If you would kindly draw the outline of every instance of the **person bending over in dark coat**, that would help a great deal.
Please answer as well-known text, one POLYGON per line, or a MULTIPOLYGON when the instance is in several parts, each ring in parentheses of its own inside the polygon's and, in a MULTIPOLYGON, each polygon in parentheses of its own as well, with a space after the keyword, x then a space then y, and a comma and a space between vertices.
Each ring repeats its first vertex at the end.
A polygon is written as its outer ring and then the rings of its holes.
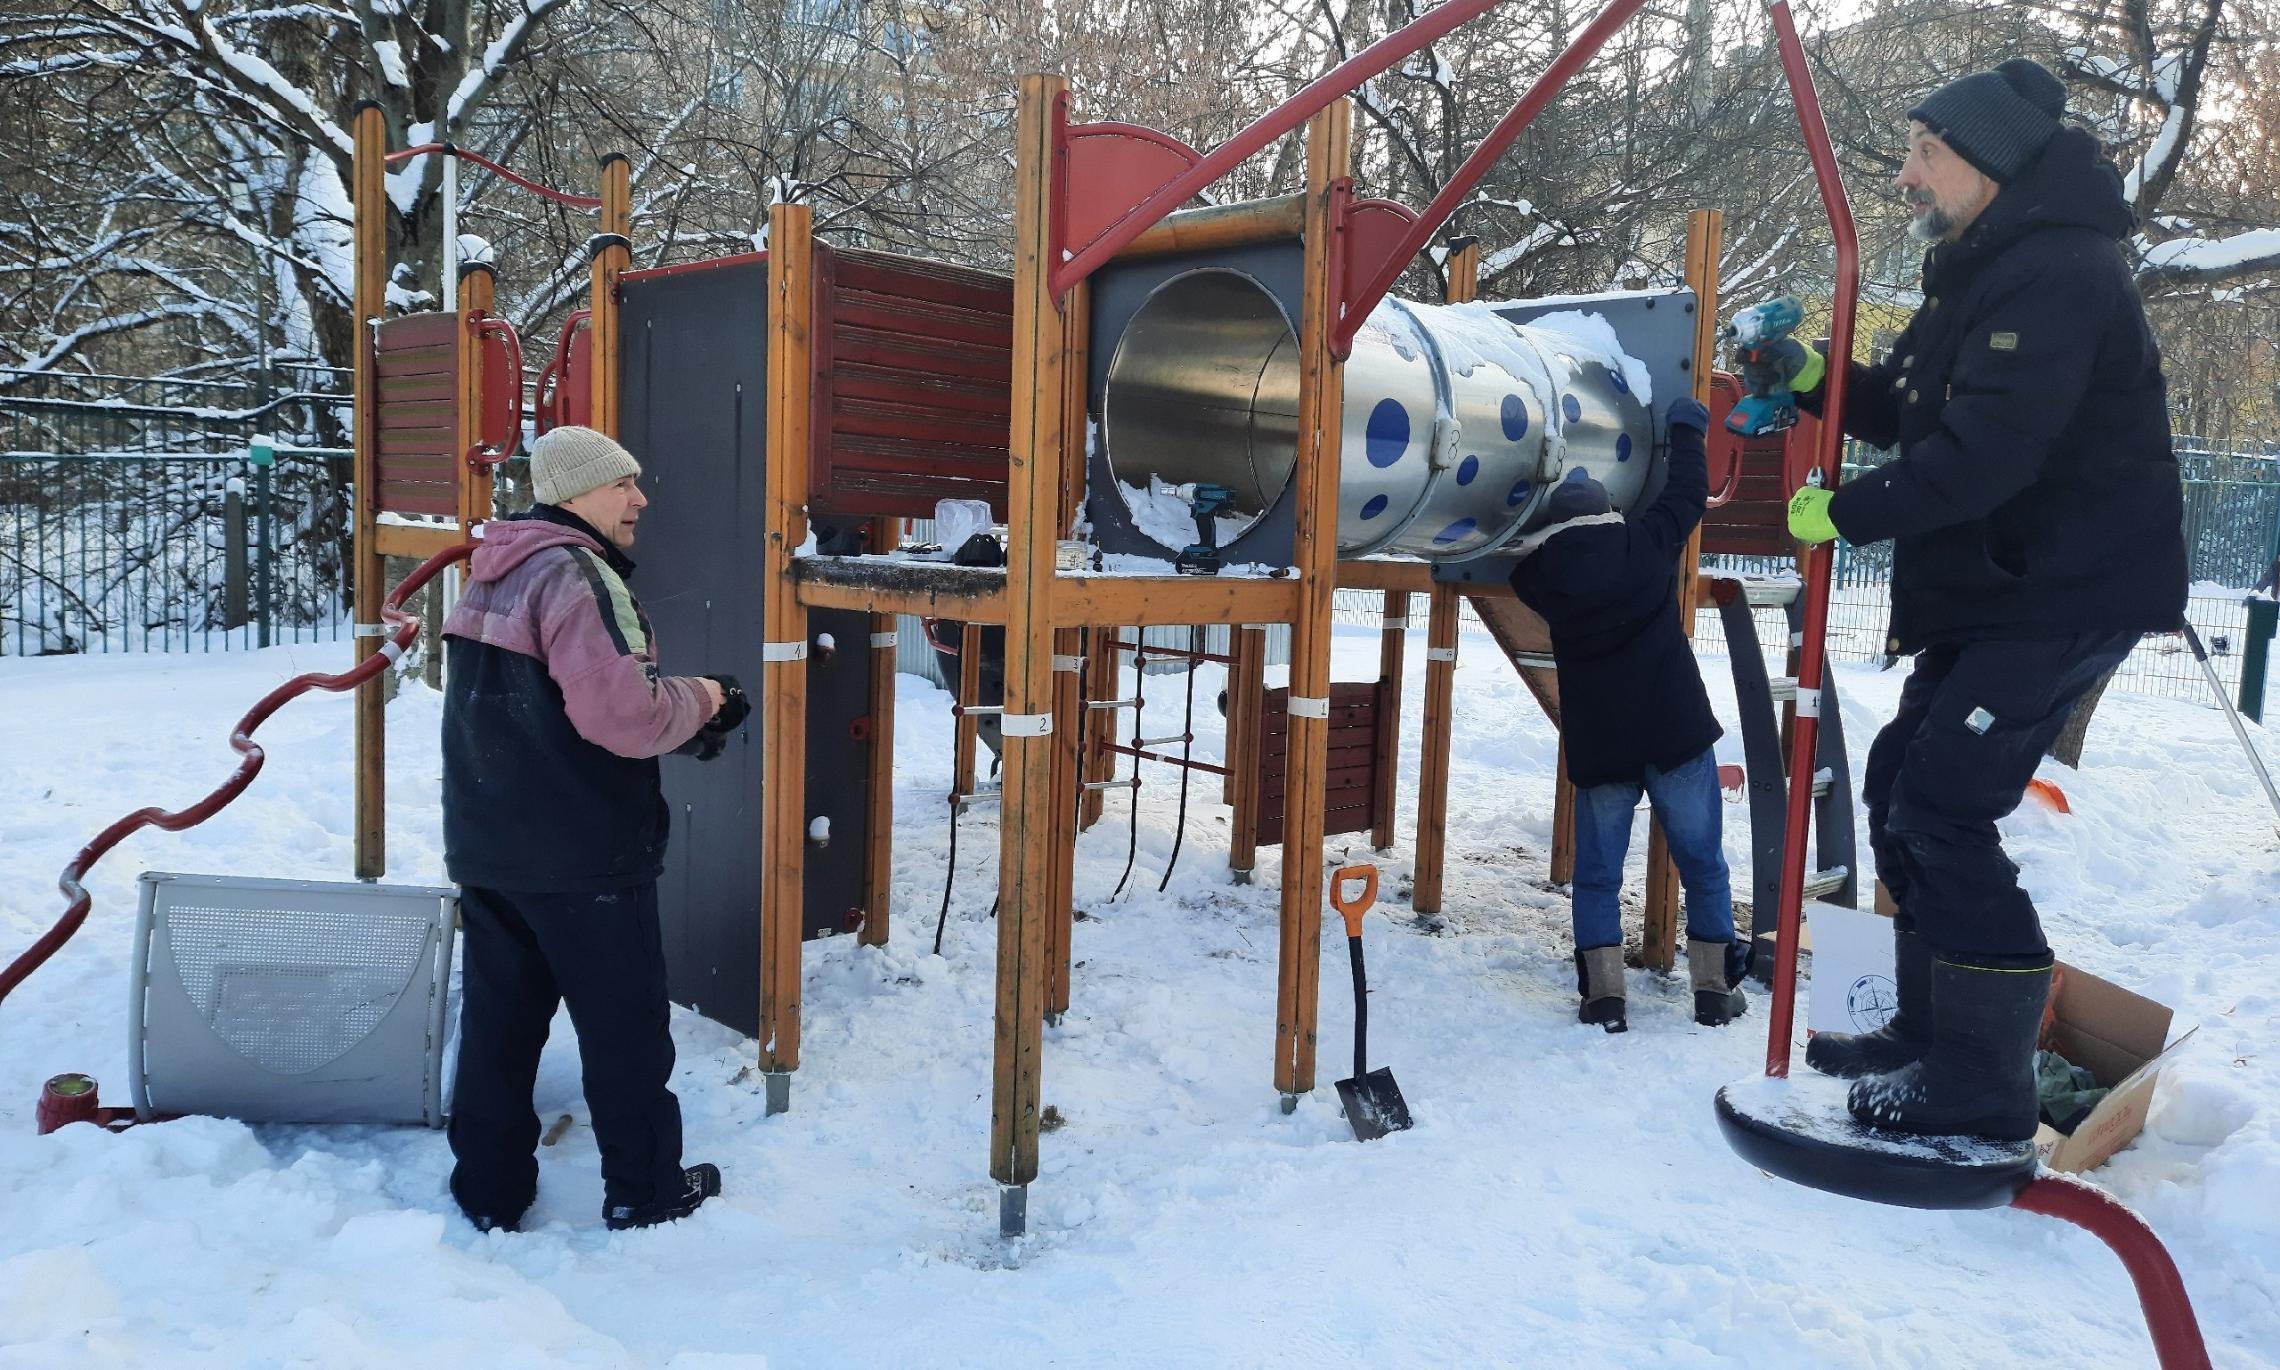
POLYGON ((537 506, 525 515, 484 525, 462 597, 445 622, 448 662, 443 725, 445 865, 461 889, 463 990, 457 1073, 449 1122, 453 1196, 478 1230, 515 1230, 537 1193, 539 1124, 531 1094, 556 1005, 566 1003, 579 1041, 585 1095, 601 1159, 605 1225, 614 1230, 682 1218, 721 1189, 720 1171, 709 1163, 683 1167, 681 1111, 668 1084, 675 1058, 656 892, 670 827, 656 757, 679 750, 710 760, 749 711, 732 678, 660 676, 648 620, 627 586, 638 514, 645 507, 636 460, 605 434, 564 426, 538 437, 529 454, 537 506))
MULTIPOLYGON (((2064 85, 2036 62, 2016 59, 1945 85, 1910 113, 1907 156, 1895 183, 1915 212, 1914 234, 1927 242, 1922 303, 1885 359, 1849 369, 1844 431, 1899 456, 1834 491, 1810 486, 1792 497, 1788 526, 1801 542, 1894 543, 1889 652, 1916 656, 1893 720, 1876 736, 1861 777, 1877 874, 1894 901, 1899 1014, 1872 1034, 1816 1034, 1807 1050, 1812 1067, 1855 1080, 1849 1104, 1860 1121, 1905 1132, 2031 1138, 2036 1125, 2035 1046, 2054 961, 2033 905, 2002 848, 1996 822, 2012 811, 2078 699, 2146 634, 2180 627, 2187 591, 2179 471, 2173 455, 2161 361, 2119 240, 2134 227, 2120 179, 2091 133, 2063 125, 2064 85)), ((1816 408, 1818 368, 1794 345, 1780 369, 1816 408)))
POLYGON ((1572 910, 1581 1020, 1616 1033, 1627 1030, 1619 897, 1634 814, 1644 790, 1662 827, 1685 894, 1689 962, 1697 1023, 1719 1027, 1744 1012, 1738 985, 1747 959, 1735 946, 1729 874, 1722 847, 1722 800, 1712 745, 1722 732, 1712 713, 1676 603, 1679 552, 1704 513, 1707 493, 1705 438, 1708 416, 1700 402, 1684 397, 1670 406, 1667 482, 1655 502, 1628 515, 1613 512, 1606 489, 1579 468, 1554 488, 1547 507, 1553 521, 1525 537, 1510 583, 1519 598, 1546 620, 1552 637, 1570 779, 1577 786, 1572 910))

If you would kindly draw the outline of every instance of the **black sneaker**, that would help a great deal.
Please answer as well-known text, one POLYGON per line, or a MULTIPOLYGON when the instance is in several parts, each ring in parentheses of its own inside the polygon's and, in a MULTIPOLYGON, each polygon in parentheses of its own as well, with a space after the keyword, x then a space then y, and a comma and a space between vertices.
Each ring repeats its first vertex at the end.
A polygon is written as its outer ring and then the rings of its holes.
POLYGON ((500 1232, 513 1233, 519 1231, 520 1215, 504 1218, 495 1218, 490 1216, 467 1213, 468 1220, 479 1233, 500 1232))
POLYGON ((619 1231, 649 1227, 678 1220, 691 1214, 707 1199, 718 1195, 722 1188, 721 1172, 714 1164, 702 1163, 684 1169, 685 1188, 680 1194, 641 1205, 623 1205, 606 1207, 604 1212, 605 1224, 609 1230, 619 1231))

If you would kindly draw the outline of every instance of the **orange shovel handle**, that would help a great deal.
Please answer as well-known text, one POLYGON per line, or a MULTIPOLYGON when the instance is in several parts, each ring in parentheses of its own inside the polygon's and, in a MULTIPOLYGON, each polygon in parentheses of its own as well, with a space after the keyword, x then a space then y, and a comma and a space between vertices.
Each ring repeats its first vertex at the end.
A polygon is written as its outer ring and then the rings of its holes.
POLYGON ((1362 919, 1374 904, 1378 888, 1379 872, 1375 865, 1351 865, 1339 869, 1330 876, 1329 898, 1332 905, 1343 917, 1349 937, 1359 938, 1362 934, 1362 919), (1349 898, 1345 892, 1349 881, 1361 882, 1360 892, 1349 898))

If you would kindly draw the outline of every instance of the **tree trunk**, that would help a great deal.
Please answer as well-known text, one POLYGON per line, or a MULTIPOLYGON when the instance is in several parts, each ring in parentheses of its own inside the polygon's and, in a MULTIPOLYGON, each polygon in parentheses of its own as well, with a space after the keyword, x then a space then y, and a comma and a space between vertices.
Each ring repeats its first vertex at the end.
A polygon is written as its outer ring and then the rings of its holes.
POLYGON ((2065 726, 2054 740, 2046 754, 2069 768, 2079 768, 2085 740, 2095 708, 2106 689, 2121 668, 2118 663, 2099 678, 2078 701, 2065 726))

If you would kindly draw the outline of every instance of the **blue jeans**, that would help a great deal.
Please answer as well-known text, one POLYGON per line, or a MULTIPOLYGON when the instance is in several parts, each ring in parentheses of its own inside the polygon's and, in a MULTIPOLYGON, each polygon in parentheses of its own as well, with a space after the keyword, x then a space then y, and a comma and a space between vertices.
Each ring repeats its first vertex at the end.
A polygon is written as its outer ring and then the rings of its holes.
MULTIPOLYGON (((1713 750, 1707 750, 1667 772, 1648 766, 1643 787, 1660 822, 1685 895, 1687 936, 1692 940, 1730 944, 1735 937, 1729 875, 1721 840, 1722 800, 1713 750)), ((1633 817, 1643 789, 1638 783, 1616 783, 1578 788, 1575 816, 1575 863, 1572 904, 1575 946, 1579 951, 1622 944, 1619 898, 1633 817)))

